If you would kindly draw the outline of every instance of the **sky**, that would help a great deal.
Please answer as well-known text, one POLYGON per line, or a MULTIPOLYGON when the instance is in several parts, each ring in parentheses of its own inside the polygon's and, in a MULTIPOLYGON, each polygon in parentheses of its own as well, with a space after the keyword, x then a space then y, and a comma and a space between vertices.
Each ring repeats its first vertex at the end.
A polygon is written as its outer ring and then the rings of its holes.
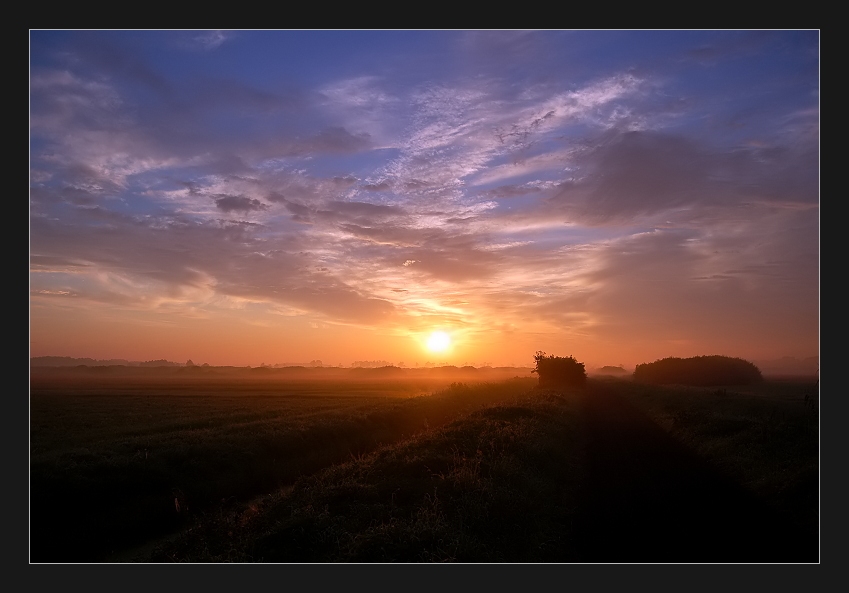
POLYGON ((148 30, 30 31, 30 355, 174 361, 244 366, 320 360, 327 366, 379 359, 393 364, 532 365, 535 351, 576 358, 589 366, 640 364, 671 356, 725 355, 755 360, 819 355, 819 30, 791 30, 540 30, 148 30))

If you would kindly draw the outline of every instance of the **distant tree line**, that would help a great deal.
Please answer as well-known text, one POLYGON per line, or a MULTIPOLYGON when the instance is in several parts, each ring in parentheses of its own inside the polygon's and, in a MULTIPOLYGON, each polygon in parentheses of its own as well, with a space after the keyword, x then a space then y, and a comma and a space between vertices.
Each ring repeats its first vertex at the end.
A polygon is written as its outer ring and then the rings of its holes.
POLYGON ((597 372, 601 374, 617 374, 621 375, 623 374, 627 374, 627 371, 621 366, 617 366, 607 365, 598 369, 597 372))
POLYGON ((123 359, 98 360, 89 358, 78 358, 54 356, 41 356, 39 357, 32 357, 30 360, 30 366, 72 367, 81 365, 96 366, 122 365, 127 366, 133 363, 123 359))
POLYGON ((651 363, 639 364, 635 367, 634 380, 645 383, 664 384, 678 384, 698 386, 741 385, 758 383, 764 381, 761 372, 753 363, 742 359, 716 355, 685 358, 669 357, 651 363))
POLYGON ((376 360, 372 361, 364 360, 358 361, 353 361, 351 365, 352 368, 379 368, 383 367, 394 366, 390 362, 383 360, 376 360))
POLYGON ((155 367, 166 366, 170 367, 183 366, 180 363, 169 361, 165 359, 157 359, 138 363, 138 366, 145 367, 155 367))
POLYGON ((170 366, 182 366, 181 364, 163 359, 153 360, 141 362, 139 361, 131 361, 124 359, 102 359, 80 358, 53 356, 41 356, 39 357, 32 357, 30 360, 30 366, 49 366, 54 367, 59 366, 63 367, 82 366, 136 366, 147 367, 170 366))

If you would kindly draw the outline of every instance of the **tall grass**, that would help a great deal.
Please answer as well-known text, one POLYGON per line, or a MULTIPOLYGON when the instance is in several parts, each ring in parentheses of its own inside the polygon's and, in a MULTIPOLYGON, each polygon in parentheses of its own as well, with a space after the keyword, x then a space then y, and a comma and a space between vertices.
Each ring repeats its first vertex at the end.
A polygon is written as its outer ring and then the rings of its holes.
POLYGON ((157 396, 64 395, 31 395, 31 457, 30 462, 31 560, 58 562, 98 561, 131 546, 188 526, 196 514, 227 499, 242 500, 290 484, 304 475, 434 427, 486 405, 526 391, 534 379, 521 379, 493 385, 455 385, 429 396, 399 397, 362 393, 358 385, 340 384, 333 393, 307 394, 277 386, 277 396, 233 395, 233 386, 217 390, 207 385, 205 395, 177 396, 157 391, 157 396))
MULTIPOLYGON (((239 391, 231 384, 191 395, 171 395, 161 386, 131 395, 33 394, 31 398, 31 560, 37 562, 78 562, 114 559, 167 562, 568 562, 582 559, 573 527, 589 494, 584 491, 584 436, 578 393, 537 389, 534 378, 487 384, 455 384, 426 395, 409 385, 394 393, 351 386, 295 388, 276 385, 276 393, 239 391), (136 554, 120 553, 142 543, 153 546, 136 554)), ((619 394, 686 446, 769 503, 813 537, 818 537, 818 406, 811 406, 813 383, 771 381, 746 387, 721 386, 708 388, 648 385, 617 379, 589 379, 581 397, 590 397, 599 388, 619 394)))
POLYGON ((559 562, 575 557, 575 541, 570 535, 581 479, 576 407, 570 399, 535 391, 532 395, 476 411, 439 429, 430 431, 299 480, 294 486, 259 499, 245 507, 218 510, 199 519, 194 529, 160 548, 149 558, 154 561, 239 562, 559 562))
POLYGON ((812 537, 819 537, 819 426, 816 406, 812 407, 808 402, 816 398, 817 384, 805 379, 767 381, 758 385, 713 387, 707 388, 647 385, 628 381, 611 380, 617 391, 676 438, 710 461, 715 466, 765 500, 812 537))

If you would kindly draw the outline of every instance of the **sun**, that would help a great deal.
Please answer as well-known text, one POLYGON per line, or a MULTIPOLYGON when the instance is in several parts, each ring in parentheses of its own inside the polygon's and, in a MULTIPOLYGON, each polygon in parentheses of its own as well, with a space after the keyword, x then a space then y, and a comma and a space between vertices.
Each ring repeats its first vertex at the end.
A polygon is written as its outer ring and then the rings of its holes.
POLYGON ((427 344, 428 349, 434 352, 443 352, 450 346, 451 342, 450 336, 446 332, 440 331, 433 331, 428 339, 427 344))

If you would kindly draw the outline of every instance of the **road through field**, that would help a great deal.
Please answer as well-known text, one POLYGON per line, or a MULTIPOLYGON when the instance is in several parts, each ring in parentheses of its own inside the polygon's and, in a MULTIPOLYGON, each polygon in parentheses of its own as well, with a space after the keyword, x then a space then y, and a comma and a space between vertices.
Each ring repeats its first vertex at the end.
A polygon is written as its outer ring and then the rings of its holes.
POLYGON ((818 562, 818 542, 805 537, 744 488, 727 479, 622 398, 603 385, 596 384, 581 394, 585 471, 581 509, 575 528, 582 562, 645 563, 657 562, 728 563, 818 562))

